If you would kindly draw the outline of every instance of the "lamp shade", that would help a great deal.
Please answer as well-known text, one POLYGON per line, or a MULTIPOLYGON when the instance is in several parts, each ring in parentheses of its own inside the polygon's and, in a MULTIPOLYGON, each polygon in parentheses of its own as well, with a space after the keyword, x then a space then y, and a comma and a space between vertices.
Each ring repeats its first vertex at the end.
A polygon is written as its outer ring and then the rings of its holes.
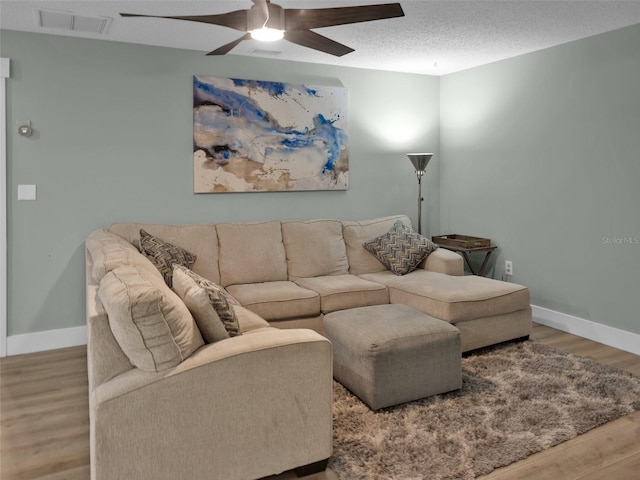
POLYGON ((424 171, 428 163, 432 157, 434 153, 411 153, 407 154, 416 171, 424 171))

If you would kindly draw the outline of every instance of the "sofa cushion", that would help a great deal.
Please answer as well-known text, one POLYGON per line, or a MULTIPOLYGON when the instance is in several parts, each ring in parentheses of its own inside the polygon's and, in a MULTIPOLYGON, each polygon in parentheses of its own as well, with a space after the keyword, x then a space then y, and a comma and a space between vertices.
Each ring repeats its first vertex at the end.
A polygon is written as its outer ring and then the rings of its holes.
POLYGON ((416 269, 421 262, 433 251, 439 247, 422 235, 413 232, 411 228, 406 226, 401 220, 397 220, 388 232, 364 243, 364 247, 390 270, 397 275, 404 275, 416 269))
POLYGON ((301 287, 290 281, 270 282, 230 286, 226 288, 243 306, 256 313, 266 320, 271 321, 320 315, 320 297, 318 293, 301 287))
POLYGON ((342 223, 335 220, 314 220, 302 222, 282 222, 282 234, 285 247, 288 271, 288 276, 290 280, 328 275, 340 275, 348 273, 348 264, 345 245, 342 233, 342 223))
POLYGON ((219 265, 222 286, 287 280, 287 266, 284 246, 282 238, 281 225, 279 221, 268 221, 270 222, 220 224, 216 225, 218 235, 220 254, 219 265))
POLYGON ((164 241, 148 233, 144 229, 140 229, 140 246, 141 250, 157 268, 162 275, 168 286, 172 286, 173 269, 174 265, 179 265, 190 269, 196 261, 196 256, 184 249, 180 247, 164 241))
POLYGON ((350 274, 343 275, 334 275, 300 279, 296 280, 296 284, 307 289, 315 291, 320 295, 321 309, 324 314, 339 310, 367 306, 383 304, 389 303, 389 294, 386 286, 378 283, 371 282, 350 274))
POLYGON ((92 262, 91 273, 93 279, 97 284, 110 271, 118 267, 128 265, 135 265, 142 266, 153 269, 155 268, 146 257, 141 254, 134 246, 123 238, 105 229, 93 231, 86 240, 86 247, 91 257, 92 262))
POLYGON ((357 275, 382 271, 387 269, 378 259, 373 256, 364 248, 363 244, 372 239, 387 232, 397 220, 401 220, 405 225, 411 227, 411 222, 408 216, 402 215, 396 215, 369 220, 356 222, 343 222, 343 232, 349 264, 349 273, 357 275))
POLYGON ((132 266, 122 266, 111 271, 102 278, 98 292, 99 297, 109 317, 109 325, 120 347, 133 365, 142 370, 159 372, 176 366, 189 356, 204 343, 196 325, 186 306, 170 288, 166 285, 161 276, 153 274, 143 268, 132 266))
POLYGON ((139 246, 141 229, 156 237, 186 250, 196 256, 196 260, 191 269, 196 273, 216 283, 220 283, 220 276, 218 268, 218 243, 215 225, 198 224, 190 225, 176 225, 133 223, 118 223, 110 226, 110 231, 119 235, 135 246, 139 246))
POLYGON ((173 274, 173 289, 183 301, 193 316, 206 343, 211 343, 240 334, 238 323, 230 298, 222 288, 207 280, 184 267, 176 265, 173 274))
POLYGON ((240 305, 235 304, 231 306, 233 308, 239 323, 240 330, 243 334, 255 331, 256 330, 262 328, 270 327, 269 323, 257 314, 246 308, 240 305))
POLYGON ((529 292, 526 287, 516 284, 473 275, 465 276, 454 276, 422 270, 417 270, 403 276, 397 276, 388 271, 361 275, 363 279, 388 285, 391 303, 400 303, 408 305, 432 316, 454 324, 479 318, 510 313, 523 309, 530 308, 529 292))

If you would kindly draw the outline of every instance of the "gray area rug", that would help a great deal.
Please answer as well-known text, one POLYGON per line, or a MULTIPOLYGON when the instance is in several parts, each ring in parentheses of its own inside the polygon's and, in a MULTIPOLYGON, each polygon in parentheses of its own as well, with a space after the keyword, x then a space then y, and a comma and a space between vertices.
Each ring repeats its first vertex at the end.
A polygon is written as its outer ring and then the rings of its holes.
POLYGON ((339 383, 334 382, 334 452, 329 464, 340 480, 364 480, 473 479, 579 435, 595 427, 640 409, 640 377, 531 341, 527 341, 484 349, 463 359, 463 386, 461 390, 373 412, 339 383))

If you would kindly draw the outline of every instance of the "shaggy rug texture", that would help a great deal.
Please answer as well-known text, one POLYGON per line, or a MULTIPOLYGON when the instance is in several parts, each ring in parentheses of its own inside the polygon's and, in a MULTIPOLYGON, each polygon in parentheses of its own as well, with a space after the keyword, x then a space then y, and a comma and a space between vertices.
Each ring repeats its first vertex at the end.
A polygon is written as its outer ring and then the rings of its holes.
POLYGON ((339 383, 334 382, 334 451, 329 466, 341 480, 364 480, 473 479, 579 435, 597 426, 640 409, 640 377, 531 341, 527 341, 484 349, 462 359, 463 385, 461 390, 407 403, 373 412, 339 383))

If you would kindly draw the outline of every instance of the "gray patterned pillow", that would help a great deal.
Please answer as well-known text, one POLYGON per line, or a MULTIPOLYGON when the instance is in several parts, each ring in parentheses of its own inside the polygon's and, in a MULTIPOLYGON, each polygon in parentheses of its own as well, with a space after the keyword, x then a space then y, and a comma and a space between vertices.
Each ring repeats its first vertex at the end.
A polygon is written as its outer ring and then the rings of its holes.
POLYGON ((211 302, 207 291, 203 288, 188 274, 182 269, 186 268, 178 265, 174 267, 173 276, 173 289, 184 303, 192 315, 205 342, 212 343, 230 337, 223 323, 211 302))
POLYGON ((180 265, 190 269, 195 262, 197 257, 184 249, 170 243, 161 240, 151 235, 141 228, 140 233, 140 248, 143 254, 145 254, 160 272, 168 286, 172 288, 172 278, 174 265, 180 265))
MULTIPOLYGON (((227 332, 229 337, 239 336, 241 333, 237 317, 232 305, 237 304, 237 301, 231 296, 220 286, 202 277, 184 266, 179 265, 175 265, 174 269, 179 270, 194 282, 196 286, 204 291, 211 306, 212 306, 227 332)), ((196 320, 200 327, 200 323, 196 315, 196 320)), ((212 339, 207 341, 216 341, 212 339)))
POLYGON ((398 219, 386 234, 379 236, 372 240, 363 244, 366 250, 372 254, 390 270, 397 275, 404 275, 416 269, 420 263, 433 251, 439 247, 425 237, 417 233, 413 232, 411 228, 406 226, 398 219))

